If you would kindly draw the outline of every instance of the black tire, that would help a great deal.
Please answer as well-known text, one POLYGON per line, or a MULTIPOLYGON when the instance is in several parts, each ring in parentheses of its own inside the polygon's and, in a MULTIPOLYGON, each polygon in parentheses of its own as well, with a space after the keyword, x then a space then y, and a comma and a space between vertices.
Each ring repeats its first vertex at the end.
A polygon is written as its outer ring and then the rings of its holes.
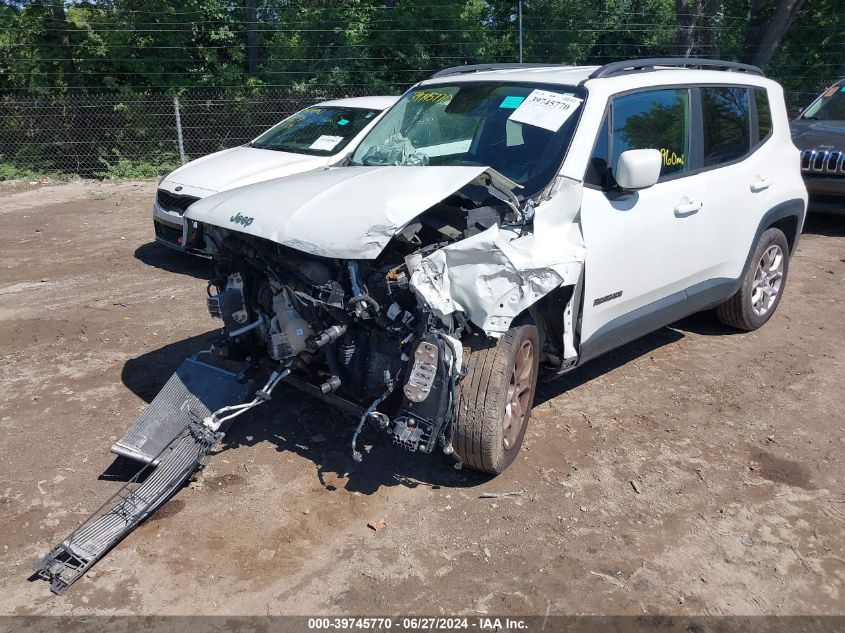
POLYGON ((716 315, 723 324, 745 331, 752 331, 758 329, 769 320, 777 308, 783 295, 787 280, 789 265, 789 245, 783 232, 776 228, 768 228, 761 236, 739 289, 732 297, 716 308, 716 315), (782 254, 783 267, 779 288, 773 302, 764 314, 756 313, 753 306, 754 282, 763 257, 766 252, 771 246, 778 246, 782 254))
POLYGON ((492 474, 502 473, 519 454, 533 403, 538 371, 539 351, 538 331, 535 325, 521 325, 512 328, 492 345, 471 351, 468 361, 468 372, 459 385, 458 408, 453 428, 453 446, 465 465, 475 470, 492 474), (512 396, 526 384, 529 390, 519 397, 519 409, 508 406, 512 396), (521 423, 518 429, 509 425, 507 432, 504 426, 509 419, 512 423, 516 416, 521 423), (530 360, 524 359, 525 346, 532 348, 530 360), (517 365, 523 378, 517 380, 515 372, 517 365), (510 413, 517 410, 525 412, 517 416, 510 413), (527 368, 530 368, 530 378, 525 378, 527 368), (511 389, 518 383, 521 387, 511 389))

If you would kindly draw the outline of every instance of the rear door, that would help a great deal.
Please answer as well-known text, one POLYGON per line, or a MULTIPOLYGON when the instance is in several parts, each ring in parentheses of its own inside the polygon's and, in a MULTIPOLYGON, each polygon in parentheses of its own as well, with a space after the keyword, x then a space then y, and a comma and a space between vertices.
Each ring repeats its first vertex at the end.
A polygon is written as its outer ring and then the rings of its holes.
POLYGON ((702 193, 703 204, 701 234, 703 284, 689 291, 690 310, 702 309, 729 296, 742 272, 763 213, 776 204, 777 189, 784 183, 778 183, 775 172, 779 160, 771 153, 773 129, 768 97, 765 89, 740 86, 707 86, 699 89, 702 135, 700 170, 691 180, 702 193))
POLYGON ((686 297, 684 290, 701 278, 700 240, 702 203, 700 193, 690 186, 688 175, 691 155, 690 132, 692 117, 691 90, 684 88, 663 88, 640 91, 613 97, 586 174, 581 219, 586 249, 584 292, 581 331, 582 360, 602 353, 683 316, 686 297), (615 185, 613 174, 619 155, 626 149, 657 148, 664 159, 660 179, 653 187, 633 193, 622 193, 615 185))

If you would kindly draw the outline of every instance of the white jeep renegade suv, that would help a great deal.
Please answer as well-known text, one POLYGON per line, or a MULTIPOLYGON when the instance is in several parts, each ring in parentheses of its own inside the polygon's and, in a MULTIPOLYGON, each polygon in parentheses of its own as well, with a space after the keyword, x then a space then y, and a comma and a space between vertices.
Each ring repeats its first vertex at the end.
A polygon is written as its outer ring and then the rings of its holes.
POLYGON ((373 127, 341 166, 235 189, 195 202, 185 216, 216 256, 216 273, 210 284, 209 310, 224 321, 226 341, 220 353, 262 365, 310 394, 327 400, 357 420, 352 449, 366 422, 407 450, 430 453, 437 448, 477 470, 498 474, 514 460, 522 443, 540 369, 560 374, 618 346, 697 311, 713 307, 724 324, 749 331, 762 326, 778 307, 804 219, 807 197, 780 87, 754 67, 712 60, 654 59, 587 67, 509 65, 461 67, 445 70, 411 88, 373 127))

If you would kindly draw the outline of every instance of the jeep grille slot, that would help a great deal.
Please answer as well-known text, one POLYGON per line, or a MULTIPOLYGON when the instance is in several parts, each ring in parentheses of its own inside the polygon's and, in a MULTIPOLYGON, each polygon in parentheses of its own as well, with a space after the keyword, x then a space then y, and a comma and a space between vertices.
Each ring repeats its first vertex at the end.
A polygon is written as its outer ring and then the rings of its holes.
POLYGON ((808 150, 803 151, 801 155, 801 168, 802 172, 808 173, 845 176, 845 152, 842 151, 808 150))

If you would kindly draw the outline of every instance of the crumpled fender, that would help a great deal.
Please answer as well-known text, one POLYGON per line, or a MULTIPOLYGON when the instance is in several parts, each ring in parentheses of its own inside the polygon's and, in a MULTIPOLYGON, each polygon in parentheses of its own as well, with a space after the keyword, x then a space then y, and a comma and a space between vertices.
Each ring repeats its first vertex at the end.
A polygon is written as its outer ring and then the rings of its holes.
POLYGON ((478 234, 442 248, 422 260, 412 273, 410 284, 418 296, 440 317, 460 310, 477 326, 491 336, 498 336, 507 331, 516 316, 558 287, 576 284, 583 270, 584 244, 578 217, 583 191, 582 182, 561 178, 555 184, 552 195, 534 208, 533 229, 521 235, 522 227, 499 227, 495 225, 478 234))

